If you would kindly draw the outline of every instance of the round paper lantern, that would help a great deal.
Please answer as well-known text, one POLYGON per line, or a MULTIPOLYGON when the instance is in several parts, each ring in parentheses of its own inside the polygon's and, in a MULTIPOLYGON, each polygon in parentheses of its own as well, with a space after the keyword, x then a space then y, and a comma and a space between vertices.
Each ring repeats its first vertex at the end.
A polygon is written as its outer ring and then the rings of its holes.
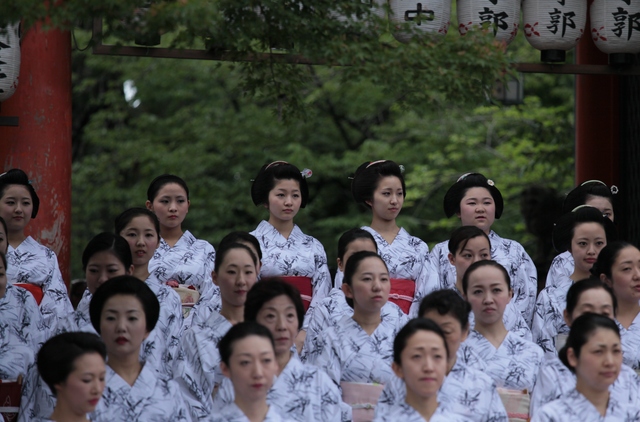
POLYGON ((640 0, 594 0, 590 8, 591 33, 595 44, 602 52, 609 54, 609 64, 622 64, 631 62, 632 55, 640 52, 640 0))
POLYGON ((426 34, 433 34, 443 36, 447 34, 448 29, 450 22, 451 4, 451 0, 390 0, 390 7, 392 14, 390 19, 396 26, 397 31, 394 31, 394 37, 400 42, 409 42, 413 34, 400 30, 402 24, 408 22, 414 23, 414 27, 426 34))
POLYGON ((587 0, 523 0, 523 21, 525 37, 532 46, 541 51, 541 62, 564 62, 567 50, 574 48, 584 33, 587 15, 587 0))
POLYGON ((0 103, 11 97, 17 88, 20 68, 21 53, 20 52, 20 24, 16 23, 5 28, 6 32, 0 34, 0 103))
POLYGON ((469 30, 475 27, 482 26, 489 26, 493 30, 496 40, 503 42, 508 45, 515 37, 519 28, 521 0, 457 0, 457 16, 459 24, 459 33, 464 36, 469 30))

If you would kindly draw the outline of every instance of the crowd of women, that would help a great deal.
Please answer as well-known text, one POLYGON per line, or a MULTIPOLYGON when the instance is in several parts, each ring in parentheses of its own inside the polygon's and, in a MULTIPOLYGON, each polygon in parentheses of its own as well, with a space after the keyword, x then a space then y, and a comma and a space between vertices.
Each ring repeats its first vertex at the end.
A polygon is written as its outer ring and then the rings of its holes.
POLYGON ((446 217, 458 217, 462 225, 430 251, 426 243, 396 225, 406 194, 402 167, 390 160, 364 162, 352 175, 353 200, 371 210, 371 225, 345 231, 338 242, 337 273, 332 281, 323 245, 294 224, 295 215, 308 203, 307 172, 281 160, 263 166, 252 183, 251 200, 269 215, 252 233, 232 231, 214 247, 181 228, 190 206, 188 185, 179 176, 164 174, 151 181, 145 207, 129 208, 116 217, 113 231, 94 235, 81 255, 87 286, 75 310, 72 306, 54 252, 24 233, 30 221, 38 215, 39 199, 26 173, 15 168, 0 176, 0 381, 21 386, 18 421, 388 421, 640 421, 640 269, 640 249, 616 239, 613 202, 617 190, 597 181, 584 182, 565 197, 563 216, 554 224, 553 241, 558 253, 542 291, 538 295, 536 269, 520 243, 500 237, 491 226, 503 214, 504 202, 496 183, 479 173, 464 174, 450 187, 443 202, 446 217))

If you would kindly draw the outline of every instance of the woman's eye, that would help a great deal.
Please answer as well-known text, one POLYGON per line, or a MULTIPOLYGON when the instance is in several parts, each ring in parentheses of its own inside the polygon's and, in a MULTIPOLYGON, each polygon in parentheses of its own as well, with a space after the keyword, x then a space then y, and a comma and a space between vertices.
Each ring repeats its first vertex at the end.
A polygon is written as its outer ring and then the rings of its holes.
POLYGON ((494 293, 498 293, 502 292, 502 289, 498 288, 497 288, 493 289, 493 291, 494 293))
POLYGON ((129 317, 128 320, 133 322, 138 320, 138 318, 136 317, 129 317))

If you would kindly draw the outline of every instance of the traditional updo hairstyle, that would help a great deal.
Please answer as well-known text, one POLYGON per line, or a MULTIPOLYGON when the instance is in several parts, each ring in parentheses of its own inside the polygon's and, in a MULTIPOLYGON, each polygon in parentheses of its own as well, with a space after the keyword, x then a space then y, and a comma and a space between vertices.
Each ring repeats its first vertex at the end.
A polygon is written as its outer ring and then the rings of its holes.
POLYGON ((630 247, 635 248, 637 247, 630 243, 623 241, 616 241, 609 243, 600 251, 596 262, 593 265, 590 271, 593 276, 600 280, 602 275, 605 275, 607 279, 612 280, 612 269, 622 250, 630 247))
POLYGON ((260 244, 256 237, 247 232, 243 231, 233 231, 224 236, 220 242, 218 247, 218 251, 223 248, 225 248, 225 245, 233 243, 248 243, 252 245, 258 255, 258 260, 261 261, 262 259, 262 253, 261 249, 260 244))
POLYGON ((112 297, 118 295, 123 295, 132 296, 139 300, 145 313, 146 325, 146 331, 151 332, 155 327, 159 317, 160 307, 158 299, 151 289, 143 282, 134 276, 126 275, 115 277, 106 281, 97 288, 90 302, 89 314, 91 322, 95 330, 100 334, 100 324, 102 311, 106 302, 112 297))
POLYGON ((570 212, 580 205, 585 205, 587 201, 592 197, 602 197, 608 199, 614 209, 614 197, 618 192, 618 188, 613 185, 610 187, 603 182, 598 180, 590 180, 583 183, 569 192, 564 200, 562 208, 562 213, 565 214, 570 212))
POLYGON ((233 353, 233 347, 236 342, 251 336, 258 336, 269 340, 275 353, 275 342, 269 329, 258 323, 251 321, 244 321, 246 322, 241 322, 231 327, 218 343, 218 347, 221 359, 221 361, 229 368, 230 359, 233 353))
POLYGON ((371 241, 377 250, 377 244, 371 233, 363 229, 359 228, 352 228, 341 235, 338 242, 338 257, 342 263, 342 261, 350 243, 359 239, 366 239, 371 241))
POLYGON ((297 167, 285 161, 276 161, 269 164, 265 164, 260 170, 254 180, 251 187, 251 197, 253 202, 256 206, 261 205, 268 205, 269 192, 275 187, 276 181, 287 180, 294 180, 298 182, 301 196, 301 208, 305 208, 308 201, 309 195, 308 187, 306 179, 297 167))
POLYGON ((33 206, 31 216, 32 219, 36 218, 39 208, 40 201, 26 173, 20 169, 12 169, 0 175, 0 199, 4 196, 6 190, 9 185, 20 185, 26 187, 30 194, 33 206))
POLYGON ((261 281, 254 284, 247 294, 244 310, 244 317, 245 321, 256 321, 258 314, 265 303, 279 296, 286 296, 291 300, 295 308, 298 322, 298 329, 302 328, 305 312, 303 303, 298 289, 290 284, 277 277, 259 280, 261 281))
MULTIPOLYGON (((348 286, 352 287, 353 276, 354 276, 360 265, 361 261, 367 258, 374 257, 380 260, 385 266, 386 269, 387 266, 384 260, 377 253, 369 251, 360 251, 353 254, 346 263, 345 268, 343 280, 343 284, 347 284, 348 286)), ((346 301, 353 309, 354 305, 353 299, 347 297, 346 301)))
POLYGON ((503 198, 499 190, 495 186, 494 182, 488 179, 483 175, 479 173, 466 173, 459 178, 449 189, 446 193, 444 198, 443 205, 445 214, 448 218, 454 215, 460 213, 460 204, 467 191, 472 188, 479 187, 487 189, 494 200, 495 206, 495 219, 499 219, 502 214, 504 206, 503 198))
POLYGON ((581 205, 569 213, 562 215, 554 227, 552 238, 554 247, 558 253, 569 251, 571 247, 571 242, 574 235, 575 227, 583 223, 596 223, 601 225, 605 232, 607 244, 616 240, 617 235, 615 226, 611 220, 603 215, 597 208, 585 205, 581 205))
POLYGON ((189 190, 187 185, 185 181, 181 178, 175 175, 169 174, 164 174, 157 177, 151 182, 147 191, 147 197, 148 201, 153 202, 161 188, 168 184, 174 183, 179 185, 186 191, 187 201, 189 198, 189 190))
POLYGON ((482 260, 474 263, 469 266, 462 278, 463 293, 467 296, 467 293, 470 275, 479 268, 487 266, 497 268, 503 275, 509 291, 513 290, 512 289, 511 284, 511 279, 507 270, 501 264, 494 260, 482 260))
POLYGON ((566 311, 569 316, 571 316, 577 305, 582 294, 587 291, 597 289, 601 289, 607 292, 611 298, 612 301, 614 316, 617 310, 617 300, 612 289, 601 281, 599 279, 591 277, 586 279, 580 280, 573 283, 569 289, 566 296, 566 311))
POLYGON ((393 347, 393 359, 396 364, 400 366, 402 365, 401 358, 402 353, 406 346, 410 337, 419 331, 427 331, 435 333, 442 339, 446 353, 448 359, 450 353, 445 336, 441 328, 432 319, 418 317, 411 320, 399 331, 394 340, 393 347))
POLYGON ((131 222, 134 218, 142 216, 148 217, 152 223, 155 229, 156 233, 159 238, 160 234, 160 224, 158 219, 156 215, 151 211, 145 208, 139 207, 133 207, 135 208, 130 208, 121 213, 115 220, 114 225, 115 230, 115 234, 119 235, 131 222))
POLYGON ((453 231, 448 242, 448 249, 451 254, 455 256, 458 251, 465 248, 469 240, 478 237, 483 237, 488 240, 489 248, 492 246, 490 240, 488 236, 484 231, 479 228, 475 226, 462 226, 453 231))
POLYGON ((403 171, 400 166, 393 161, 389 160, 381 160, 372 162, 365 162, 358 167, 354 175, 351 185, 352 194, 355 202, 371 208, 367 202, 372 202, 374 193, 378 186, 380 179, 387 177, 397 177, 401 183, 404 197, 406 197, 406 190, 405 181, 403 175, 403 171))
POLYGON ((469 315, 471 311, 471 305, 452 289, 442 289, 433 292, 424 297, 421 302, 419 307, 418 316, 424 318, 427 313, 431 311, 436 311, 440 316, 449 315, 454 317, 460 324, 462 332, 466 331, 469 325, 469 315))
POLYGON ((217 273, 229 252, 236 249, 240 249, 246 251, 249 255, 252 260, 253 264, 257 267, 258 263, 258 259, 253 251, 249 247, 244 244, 240 243, 227 243, 221 245, 216 253, 215 259, 214 270, 217 273))
POLYGON ((576 357, 579 358, 582 348, 597 329, 602 328, 612 330, 620 339, 620 332, 614 320, 610 318, 594 313, 585 313, 574 320, 571 326, 569 334, 565 345, 558 353, 559 358, 568 369, 575 374, 575 368, 570 365, 568 361, 567 354, 568 349, 572 348, 576 357))
POLYGON ((40 349, 37 356, 37 367, 40 375, 50 389, 55 397, 57 393, 55 386, 63 382, 68 378, 69 374, 75 370, 75 361, 85 354, 96 353, 106 360, 106 348, 100 337, 92 333, 82 332, 66 332, 52 337, 46 341, 40 349))
POLYGON ((92 238, 84 249, 82 259, 83 271, 86 271, 87 266, 92 256, 100 252, 107 251, 111 252, 124 266, 127 271, 133 265, 132 254, 128 243, 122 236, 108 232, 102 232, 92 238))

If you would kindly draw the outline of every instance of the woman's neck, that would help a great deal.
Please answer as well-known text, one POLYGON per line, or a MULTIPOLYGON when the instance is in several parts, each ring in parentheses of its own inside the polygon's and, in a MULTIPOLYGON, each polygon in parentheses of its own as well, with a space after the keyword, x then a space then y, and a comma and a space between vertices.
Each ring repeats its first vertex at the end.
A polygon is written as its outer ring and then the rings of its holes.
POLYGON ((142 371, 143 365, 139 360, 138 353, 125 357, 119 357, 115 358, 111 356, 108 356, 108 366, 125 381, 132 387, 142 371))
POLYGON ((492 324, 488 324, 486 325, 479 322, 477 318, 474 329, 482 335, 497 349, 502 343, 506 337, 508 333, 508 331, 505 327, 501 317, 499 320, 492 324))
POLYGON ((55 407, 53 412, 49 418, 50 419, 57 422, 84 422, 88 421, 85 413, 78 414, 73 411, 68 404, 66 400, 58 399, 55 407))
POLYGON ((438 407, 437 394, 434 394, 427 398, 426 399, 415 394, 411 390, 407 389, 406 400, 405 398, 406 403, 418 412, 426 421, 430 420, 433 414, 434 414, 438 407))
POLYGON ((579 281, 590 277, 590 272, 576 267, 575 266, 574 271, 570 277, 571 280, 575 282, 575 281, 579 281))
POLYGON ((370 336, 377 328, 381 322, 381 316, 380 312, 367 312, 360 309, 354 306, 353 320, 358 323, 365 332, 370 336))
POLYGON ((287 365, 291 359, 292 353, 289 349, 287 351, 276 355, 276 359, 279 366, 279 369, 277 375, 280 375, 287 365))
POLYGON ((266 401, 266 397, 259 401, 250 401, 244 400, 243 396, 237 392, 235 392, 235 403, 240 409, 248 419, 251 422, 260 422, 264 421, 269 410, 269 406, 266 401))
POLYGON ((399 232, 400 228, 396 223, 396 219, 390 220, 384 220, 378 217, 374 213, 370 227, 380 234, 387 242, 387 243, 391 244, 399 232))
POLYGON ((142 281, 146 281, 150 274, 149 270, 148 269, 148 262, 147 264, 138 266, 134 266, 133 276, 141 280, 142 281))
POLYGON ((23 229, 22 231, 10 232, 8 234, 8 242, 14 249, 18 247, 26 238, 27 237, 24 232, 23 229))
POLYGON ((222 306, 220 312, 221 315, 226 319, 233 325, 244 321, 244 306, 233 306, 229 304, 222 300, 222 306))
POLYGON ((291 220, 284 221, 270 217, 269 222, 284 238, 288 239, 294 227, 294 222, 291 220))
POLYGON ((180 224, 179 226, 168 228, 170 227, 161 226, 161 230, 160 233, 163 240, 171 247, 175 245, 183 235, 183 231, 180 224))
POLYGON ((580 393, 590 402, 595 406, 601 416, 605 416, 608 405, 609 399, 609 389, 601 390, 596 390, 590 387, 587 383, 583 381, 581 377, 578 377, 576 384, 576 390, 580 393))
POLYGON ((622 298, 618 298, 618 305, 616 313, 616 319, 624 328, 628 328, 633 322, 636 317, 640 312, 640 303, 636 300, 625 300, 622 298))

